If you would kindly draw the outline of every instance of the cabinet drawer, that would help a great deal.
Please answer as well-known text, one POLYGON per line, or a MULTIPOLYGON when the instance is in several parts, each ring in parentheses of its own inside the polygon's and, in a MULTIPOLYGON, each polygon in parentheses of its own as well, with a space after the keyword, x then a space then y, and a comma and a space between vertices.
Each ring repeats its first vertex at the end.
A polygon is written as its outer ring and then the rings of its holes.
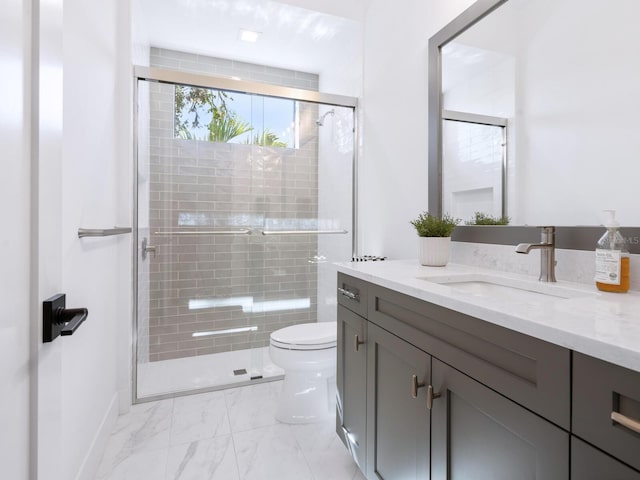
POLYGON ((570 350, 534 338, 385 288, 370 284, 368 289, 369 301, 369 320, 400 337, 505 396, 537 413, 567 430, 570 426, 570 350))
POLYGON ((367 314, 367 282, 338 272, 337 300, 339 304, 360 315, 366 318, 367 314))
POLYGON ((573 436, 571 439, 571 480, 640 480, 640 473, 573 436))
POLYGON ((573 368, 573 403, 572 432, 576 435, 635 468, 640 470, 640 432, 636 431, 640 425, 640 373, 636 372, 578 353, 574 353, 573 368), (636 424, 624 425, 627 419, 636 424), (621 416, 616 420, 612 419, 612 414, 621 416))

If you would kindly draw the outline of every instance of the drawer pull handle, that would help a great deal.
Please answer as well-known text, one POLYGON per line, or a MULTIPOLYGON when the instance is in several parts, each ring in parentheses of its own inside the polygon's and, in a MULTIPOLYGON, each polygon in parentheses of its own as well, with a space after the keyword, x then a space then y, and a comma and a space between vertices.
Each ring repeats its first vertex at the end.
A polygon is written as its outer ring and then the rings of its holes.
POLYGON ((624 415, 614 411, 615 412, 611 412, 611 419, 616 422, 629 429, 637 433, 640 433, 640 421, 630 418, 624 415))
POLYGON ((354 348, 355 352, 358 352, 359 350, 359 346, 366 343, 364 340, 360 340, 358 335, 356 334, 354 337, 354 348))
POLYGON ((338 292, 342 295, 352 300, 354 300, 358 301, 359 299, 359 295, 343 288, 338 287, 338 292))
POLYGON ((423 387, 426 385, 423 381, 422 383, 418 381, 418 376, 416 375, 412 375, 411 380, 411 395, 414 399, 418 397, 418 389, 423 387))
POLYGON ((433 386, 429 384, 427 391, 427 408, 428 410, 432 410, 433 406, 433 400, 440 397, 442 395, 439 393, 434 392, 433 386))

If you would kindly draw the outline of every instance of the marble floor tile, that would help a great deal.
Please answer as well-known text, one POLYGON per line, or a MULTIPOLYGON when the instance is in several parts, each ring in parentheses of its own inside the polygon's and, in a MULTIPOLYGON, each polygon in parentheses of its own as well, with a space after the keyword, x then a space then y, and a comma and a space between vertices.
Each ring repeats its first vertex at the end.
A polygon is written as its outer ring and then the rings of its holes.
POLYGON ((132 407, 131 412, 120 417, 110 439, 95 479, 100 480, 365 480, 335 433, 335 422, 332 417, 321 423, 304 425, 289 425, 276 422, 275 411, 282 381, 278 381, 136 405, 132 407))
POLYGON ((233 441, 231 435, 227 435, 190 443, 185 443, 169 448, 165 480, 240 480, 238 471, 233 441))
POLYGON ((279 395, 282 387, 282 381, 276 381, 225 390, 225 398, 228 410, 231 430, 233 432, 238 432, 260 427, 272 425, 277 423, 275 416, 277 401, 279 395))
POLYGON ((233 433, 234 444, 236 451, 239 472, 241 480, 313 480, 313 476, 300 447, 297 442, 289 425, 278 424, 241 432, 233 433))
POLYGON ((213 392, 175 398, 173 410, 170 444, 175 445, 207 439, 222 435, 229 435, 230 427, 226 404, 223 391, 213 392))
POLYGON ((119 465, 127 460, 132 454, 167 448, 169 444, 173 399, 134 405, 129 413, 119 417, 105 449, 99 471, 115 471, 119 465))
POLYGON ((327 422, 299 425, 291 425, 291 429, 306 459, 315 480, 352 480, 358 470, 353 460, 335 432, 335 418, 327 422))
POLYGON ((359 469, 358 469, 355 475, 352 480, 367 480, 366 478, 359 469))
POLYGON ((159 401, 140 404, 132 406, 130 412, 120 417, 116 424, 116 428, 111 437, 124 440, 122 447, 126 450, 141 451, 155 449, 168 446, 173 406, 173 399, 159 401))
POLYGON ((164 479, 168 448, 136 453, 130 453, 115 464, 103 461, 100 466, 97 474, 94 480, 135 480, 148 479, 159 480, 164 479))

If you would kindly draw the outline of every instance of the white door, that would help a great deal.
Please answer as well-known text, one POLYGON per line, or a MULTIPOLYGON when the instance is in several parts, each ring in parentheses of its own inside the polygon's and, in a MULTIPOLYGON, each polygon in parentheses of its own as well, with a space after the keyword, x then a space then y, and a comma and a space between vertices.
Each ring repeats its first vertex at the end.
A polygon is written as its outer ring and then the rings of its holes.
POLYGON ((119 29, 127 24, 125 3, 70 0, 62 0, 34 2, 11 0, 2 4, 0 36, 0 154, 2 170, 0 177, 0 259, 2 312, 0 319, 0 452, 3 479, 91 480, 118 412, 129 404, 127 373, 129 364, 127 339, 130 332, 130 236, 78 239, 78 228, 110 228, 117 224, 130 226, 130 158, 128 140, 130 101, 128 94, 130 79, 122 66, 128 64, 128 39, 119 29), (42 301, 56 293, 66 293, 68 308, 87 307, 89 318, 72 336, 59 337, 50 343, 42 343, 42 301), (32 40, 37 40, 32 72, 30 68, 32 40))
POLYGON ((129 72, 122 68, 128 61, 128 50, 126 17, 120 18, 120 6, 126 11, 126 2, 100 2, 96 0, 40 1, 40 102, 38 170, 39 302, 56 293, 65 293, 68 308, 86 307, 89 311, 88 320, 71 336, 59 337, 49 344, 39 344, 38 359, 38 478, 48 480, 92 479, 120 406, 129 405, 128 381, 129 357, 131 270, 131 234, 78 239, 78 228, 111 229, 116 226, 131 227, 131 156, 128 148, 131 110, 129 72), (62 449, 51 449, 50 445, 63 445, 62 449))

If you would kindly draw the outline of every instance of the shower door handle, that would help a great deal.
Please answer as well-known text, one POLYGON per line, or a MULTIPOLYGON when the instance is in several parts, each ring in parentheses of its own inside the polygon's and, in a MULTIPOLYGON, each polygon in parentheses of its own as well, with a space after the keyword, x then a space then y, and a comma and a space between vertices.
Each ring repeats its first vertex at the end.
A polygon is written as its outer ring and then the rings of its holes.
POLYGON ((155 258, 157 253, 156 248, 157 247, 153 245, 149 245, 148 242, 147 237, 143 238, 141 249, 142 257, 143 260, 147 259, 146 258, 148 253, 152 253, 154 258, 155 258))

